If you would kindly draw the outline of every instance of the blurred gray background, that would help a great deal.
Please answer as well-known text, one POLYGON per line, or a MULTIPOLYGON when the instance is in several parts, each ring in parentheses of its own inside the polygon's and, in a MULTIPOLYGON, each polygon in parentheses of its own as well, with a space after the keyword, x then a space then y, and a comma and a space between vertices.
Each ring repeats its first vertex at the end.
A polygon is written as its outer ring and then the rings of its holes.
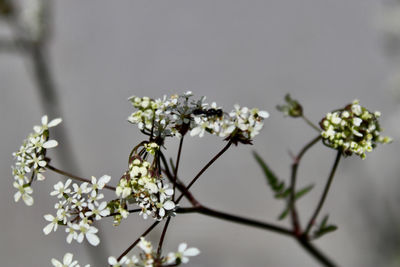
MULTIPOLYGON (((64 126, 72 143, 71 155, 63 155, 78 162, 79 168, 70 171, 86 177, 108 174, 113 177, 111 184, 115 185, 127 166, 127 158, 131 148, 145 138, 126 119, 133 109, 126 99, 132 95, 156 97, 192 90, 196 96, 206 95, 208 99, 229 110, 236 103, 269 111, 271 116, 265 123, 265 129, 254 139, 254 146, 233 147, 193 187, 194 195, 207 206, 274 223, 285 203, 274 200, 259 168, 251 156, 252 150, 257 150, 281 177, 288 178, 291 161, 288 151, 296 152, 316 134, 301 121, 284 117, 274 109, 288 92, 302 103, 308 116, 316 123, 329 111, 343 106, 356 98, 372 111, 381 110, 386 135, 399 136, 398 102, 386 85, 392 66, 383 50, 383 34, 376 26, 376 19, 381 10, 381 2, 372 0, 354 1, 289 0, 247 1, 230 0, 174 1, 109 1, 103 0, 89 1, 54 1, 53 28, 50 59, 63 113, 64 126)), ((0 210, 1 214, 0 249, 1 266, 50 266, 51 257, 61 259, 65 252, 72 252, 82 265, 93 262, 85 244, 66 244, 64 228, 46 237, 41 230, 46 224, 42 215, 54 212, 55 199, 49 196, 52 186, 62 177, 48 172, 46 181, 33 185, 35 202, 34 207, 26 207, 22 202, 14 203, 11 170, 12 156, 33 126, 38 123, 44 111, 26 58, 18 54, 2 52, 0 56, 0 91, 1 151, 0 210)), ((382 241, 381 230, 390 217, 398 189, 398 141, 390 145, 379 147, 364 160, 354 157, 342 161, 322 215, 329 212, 331 222, 339 226, 339 230, 315 242, 321 249, 341 266, 395 266, 393 258, 384 253, 394 243, 382 241)), ((201 255, 192 259, 188 266, 319 266, 293 239, 200 215, 180 215, 171 222, 164 251, 174 250, 183 240, 201 250, 201 255)), ((336 153, 320 144, 307 154, 299 171, 299 186, 316 181, 316 188, 298 204, 304 222, 316 204, 336 153)), ((112 227, 112 218, 101 221, 102 239, 98 257, 106 259, 108 255, 117 256, 152 223, 132 215, 118 227, 112 227)), ((211 136, 202 138, 186 138, 179 176, 188 182, 224 144, 219 138, 211 136)), ((175 155, 177 142, 167 142, 169 155, 175 155)), ((64 164, 52 149, 55 167, 64 164)), ((156 241, 161 231, 159 226, 149 238, 156 241)), ((59 150, 63 150, 63 140, 59 140, 59 150)), ((4 27, 1 33, 10 34, 4 27)), ((389 223, 394 229, 400 225, 389 223)))

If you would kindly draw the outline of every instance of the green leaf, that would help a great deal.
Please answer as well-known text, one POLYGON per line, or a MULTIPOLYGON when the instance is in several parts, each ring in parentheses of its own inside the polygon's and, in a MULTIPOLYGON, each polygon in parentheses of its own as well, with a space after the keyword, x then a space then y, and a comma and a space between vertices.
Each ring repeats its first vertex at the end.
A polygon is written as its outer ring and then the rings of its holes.
POLYGON ((285 187, 285 185, 283 181, 280 181, 274 173, 260 156, 254 150, 253 154, 256 160, 262 169, 264 173, 268 183, 272 189, 275 193, 280 194, 285 187))
POLYGON ((310 185, 305 187, 297 192, 296 191, 295 198, 296 200, 300 198, 312 190, 314 186, 313 184, 310 185))
POLYGON ((290 209, 288 206, 286 209, 285 207, 285 210, 279 215, 278 220, 282 220, 286 218, 289 213, 290 209))
POLYGON ((314 232, 314 239, 318 238, 324 235, 334 231, 337 230, 338 227, 336 225, 332 225, 328 224, 328 220, 329 216, 327 214, 322 220, 320 226, 319 224, 319 228, 314 232))
POLYGON ((286 198, 290 195, 291 189, 292 188, 287 188, 287 189, 280 193, 278 193, 274 196, 277 198, 286 198))

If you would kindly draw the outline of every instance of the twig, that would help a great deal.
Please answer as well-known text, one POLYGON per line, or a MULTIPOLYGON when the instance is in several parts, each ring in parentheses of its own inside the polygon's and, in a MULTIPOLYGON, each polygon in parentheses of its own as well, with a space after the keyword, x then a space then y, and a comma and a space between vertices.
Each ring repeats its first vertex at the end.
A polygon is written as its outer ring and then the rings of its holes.
POLYGON ((177 158, 176 163, 174 170, 173 183, 173 192, 172 201, 174 201, 175 197, 175 192, 177 177, 178 171, 181 155, 182 148, 183 144, 184 137, 183 135, 180 139, 180 141, 179 145, 177 158))
POLYGON ((157 258, 160 258, 161 255, 162 247, 164 240, 168 227, 169 223, 170 223, 171 217, 168 217, 164 226, 160 239, 157 251, 157 258))
POLYGON ((179 208, 175 211, 178 213, 198 213, 209 216, 224 220, 241 224, 254 227, 259 228, 286 235, 292 236, 293 232, 288 229, 282 227, 259 221, 238 216, 229 214, 224 212, 221 212, 214 210, 201 206, 202 207, 183 208, 179 208))
POLYGON ((290 187, 291 189, 288 203, 291 214, 293 229, 296 235, 299 236, 301 235, 301 227, 298 216, 295 204, 295 199, 296 183, 298 166, 302 157, 307 151, 310 148, 315 144, 322 138, 319 134, 317 137, 312 140, 307 144, 306 144, 296 157, 295 156, 294 161, 292 165, 291 180, 290 187))
MULTIPOLYGON (((69 173, 56 168, 48 164, 46 167, 47 168, 53 171, 62 175, 67 176, 71 178, 82 182, 86 182, 91 183, 91 181, 85 178, 82 178, 75 175, 69 173)), ((104 188, 115 191, 116 189, 116 188, 111 186, 105 185, 104 188)))
POLYGON ((308 223, 307 227, 304 233, 304 235, 308 235, 309 232, 311 228, 314 224, 317 217, 324 203, 328 193, 335 174, 337 168, 341 157, 342 152, 339 150, 337 153, 333 166, 330 173, 326 184, 322 195, 316 208, 308 223))
POLYGON ((157 221, 151 225, 144 233, 129 246, 118 258, 117 261, 119 261, 131 250, 136 246, 139 242, 142 236, 143 237, 144 237, 156 227, 160 222, 161 221, 157 221))
MULTIPOLYGON (((229 141, 225 147, 216 155, 203 167, 197 175, 196 175, 185 189, 185 191, 189 191, 190 188, 197 180, 212 164, 223 154, 227 151, 230 146, 231 146, 232 142, 230 139, 229 141)), ((181 193, 176 202, 177 204, 181 200, 184 195, 184 193, 181 193)))

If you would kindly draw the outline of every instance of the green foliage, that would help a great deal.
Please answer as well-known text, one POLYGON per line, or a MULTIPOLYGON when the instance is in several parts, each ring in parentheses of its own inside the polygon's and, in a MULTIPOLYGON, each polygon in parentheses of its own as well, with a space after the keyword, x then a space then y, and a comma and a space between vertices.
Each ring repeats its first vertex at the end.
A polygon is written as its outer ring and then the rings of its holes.
MULTIPOLYGON (((266 163, 257 152, 254 151, 253 154, 256 160, 262 169, 266 178, 267 182, 274 194, 274 197, 278 199, 289 199, 292 189, 288 186, 286 188, 285 182, 280 180, 266 163)), ((314 185, 309 185, 297 191, 294 197, 296 201, 311 191, 314 185)), ((290 209, 288 205, 278 217, 278 220, 283 220, 289 213, 290 209)))
POLYGON ((313 232, 314 239, 318 238, 326 234, 334 231, 337 230, 337 226, 335 225, 328 224, 328 221, 329 215, 326 215, 323 219, 321 223, 318 227, 318 229, 313 232))
POLYGON ((302 107, 298 101, 291 98, 289 93, 285 96, 285 100, 286 104, 282 105, 278 105, 277 108, 279 111, 283 112, 285 116, 287 116, 294 117, 294 118, 303 116, 303 109, 302 107))

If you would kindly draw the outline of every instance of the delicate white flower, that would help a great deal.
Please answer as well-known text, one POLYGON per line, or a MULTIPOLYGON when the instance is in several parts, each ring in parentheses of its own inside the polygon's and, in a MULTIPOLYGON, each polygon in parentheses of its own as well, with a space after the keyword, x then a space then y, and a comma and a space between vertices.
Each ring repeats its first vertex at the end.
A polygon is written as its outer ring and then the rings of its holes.
POLYGON ((20 180, 19 179, 17 183, 16 180, 13 184, 13 185, 18 191, 14 194, 14 198, 15 202, 18 202, 22 195, 22 198, 24 202, 27 206, 29 206, 33 205, 34 201, 31 195, 33 191, 31 187, 22 183, 24 182, 20 180))
POLYGON ((79 225, 73 224, 69 222, 68 222, 65 230, 68 234, 66 238, 67 243, 71 243, 73 239, 77 239, 78 238, 78 234, 76 228, 80 229, 79 228, 79 225), (75 225, 77 226, 74 226, 75 225))
POLYGON ((53 258, 51 261, 54 267, 73 267, 77 265, 78 263, 78 261, 73 261, 73 254, 71 253, 66 253, 63 258, 63 262, 62 263, 59 261, 53 258))
POLYGON ((53 196, 57 195, 57 198, 62 198, 64 194, 69 194, 71 191, 72 190, 68 188, 72 181, 71 179, 68 179, 65 184, 65 185, 60 181, 56 184, 54 186, 54 191, 51 192, 50 195, 53 196))
POLYGON ((167 188, 169 187, 168 184, 163 185, 161 182, 158 182, 158 190, 160 197, 160 201, 163 202, 168 198, 172 196, 174 192, 175 191, 171 188, 167 188))
MULTIPOLYGON (((52 257, 51 263, 52 263, 54 267, 79 267, 78 262, 77 260, 73 261, 73 254, 71 253, 66 253, 63 258, 63 262, 62 263, 59 261, 53 258, 52 257)), ((90 265, 88 264, 83 267, 90 267, 90 265)))
POLYGON ((153 250, 153 248, 151 242, 147 241, 144 237, 142 237, 141 236, 140 241, 138 245, 140 249, 141 248, 146 254, 151 254, 153 250))
POLYGON ((91 203, 90 202, 88 206, 90 210, 91 211, 86 212, 85 216, 89 217, 93 215, 94 215, 96 220, 100 220, 101 218, 109 215, 110 214, 110 210, 107 207, 107 202, 105 201, 98 206, 97 207, 91 203))
POLYGON ((108 175, 102 175, 104 176, 100 177, 98 181, 97 181, 96 177, 92 176, 91 180, 92 186, 92 190, 99 190, 103 189, 106 184, 111 180, 111 177, 108 175))
POLYGON ((158 209, 158 213, 161 218, 163 218, 165 215, 165 210, 173 210, 175 207, 175 203, 173 201, 169 200, 162 202, 161 201, 156 204, 156 206, 158 209))
POLYGON ((90 190, 92 189, 88 188, 88 184, 89 183, 85 182, 79 185, 75 183, 72 185, 74 190, 73 198, 75 198, 80 199, 82 196, 82 194, 86 194, 90 192, 90 190))
POLYGON ((182 263, 184 263, 185 264, 189 262, 189 258, 188 257, 196 256, 200 254, 200 251, 196 248, 188 248, 186 243, 181 243, 178 248, 178 252, 176 253, 169 253, 167 259, 168 257, 167 262, 168 264, 175 263, 178 258, 182 263))
POLYGON ((41 133, 49 128, 56 126, 63 121, 61 120, 63 119, 59 118, 54 119, 48 123, 48 116, 46 115, 44 115, 41 120, 42 124, 41 126, 34 126, 34 128, 35 132, 40 133, 41 133))
POLYGON ((58 225, 58 218, 53 216, 54 215, 48 214, 46 215, 44 215, 45 220, 51 222, 48 225, 43 228, 43 231, 45 235, 48 235, 53 229, 54 233, 57 229, 58 225))
POLYGON ((92 203, 96 203, 94 204, 98 205, 98 200, 100 200, 104 198, 104 194, 100 193, 100 194, 95 190, 91 191, 90 197, 89 195, 88 197, 88 202, 92 203))
POLYGON ((88 224, 82 221, 78 224, 80 225, 74 224, 72 226, 76 231, 80 231, 80 232, 76 238, 77 242, 81 243, 85 237, 91 245, 96 246, 100 243, 100 241, 96 234, 98 231, 98 229, 93 226, 91 226, 88 224))
POLYGON ((88 203, 84 200, 86 199, 80 198, 82 199, 73 198, 72 200, 72 204, 71 208, 73 209, 76 208, 80 211, 85 207, 87 207, 88 203))
POLYGON ((38 156, 36 154, 32 154, 30 159, 27 160, 27 164, 33 164, 33 168, 36 169, 40 167, 45 167, 47 163, 43 158, 43 156, 42 155, 38 156))

